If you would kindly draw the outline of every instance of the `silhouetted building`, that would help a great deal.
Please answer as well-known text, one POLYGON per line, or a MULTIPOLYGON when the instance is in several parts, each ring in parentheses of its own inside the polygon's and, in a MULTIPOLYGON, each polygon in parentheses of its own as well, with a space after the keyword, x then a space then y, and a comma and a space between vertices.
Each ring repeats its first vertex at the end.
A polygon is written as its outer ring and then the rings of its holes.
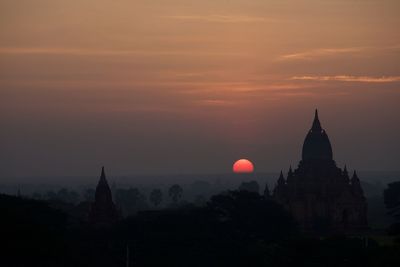
POLYGON ((115 222, 118 218, 118 213, 114 203, 113 204, 111 191, 105 176, 104 167, 102 167, 101 177, 96 188, 95 195, 95 200, 92 206, 90 211, 89 218, 90 222, 96 225, 109 225, 115 222))
POLYGON ((303 145, 302 154, 302 158, 294 172, 290 166, 286 181, 282 172, 281 172, 275 188, 273 194, 274 199, 285 206, 292 214, 299 223, 302 228, 306 230, 334 230, 332 231, 360 230, 367 227, 367 205, 359 179, 355 171, 351 179, 345 166, 343 170, 337 167, 333 157, 331 144, 325 130, 321 126, 316 109, 313 124, 306 137, 303 145))

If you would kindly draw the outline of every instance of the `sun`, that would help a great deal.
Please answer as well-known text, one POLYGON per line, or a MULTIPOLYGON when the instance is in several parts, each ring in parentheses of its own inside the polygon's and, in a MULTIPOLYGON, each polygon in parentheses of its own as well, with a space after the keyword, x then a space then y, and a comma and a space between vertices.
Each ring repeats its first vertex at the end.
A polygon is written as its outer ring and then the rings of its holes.
POLYGON ((233 172, 236 173, 252 173, 254 170, 254 166, 252 162, 250 160, 246 159, 238 159, 233 165, 233 172))

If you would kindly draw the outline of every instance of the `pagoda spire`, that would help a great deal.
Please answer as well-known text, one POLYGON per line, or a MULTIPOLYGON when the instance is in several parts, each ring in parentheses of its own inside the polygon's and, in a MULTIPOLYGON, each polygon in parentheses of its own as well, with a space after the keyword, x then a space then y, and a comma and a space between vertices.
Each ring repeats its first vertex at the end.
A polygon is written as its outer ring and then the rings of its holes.
POLYGON ((343 174, 346 176, 348 176, 347 166, 346 163, 343 170, 343 174))
POLYGON ((276 199, 282 199, 282 198, 285 194, 286 190, 285 181, 282 170, 281 169, 280 175, 277 181, 277 184, 274 189, 273 193, 273 197, 276 199))
POLYGON ((350 179, 347 168, 347 165, 345 165, 343 171, 343 176, 346 183, 350 183, 350 179))
POLYGON ((353 193, 354 194, 357 196, 364 198, 363 189, 362 189, 360 180, 357 175, 357 174, 355 170, 351 179, 351 185, 353 193))
POLYGON ((101 171, 101 175, 98 183, 96 188, 95 197, 96 201, 101 201, 112 202, 112 200, 111 191, 106 178, 104 165, 101 171))
POLYGON ((101 174, 100 179, 101 180, 106 180, 105 169, 104 171, 104 166, 102 166, 101 174))
POLYGON ((116 221, 118 217, 118 213, 112 200, 112 194, 110 188, 106 179, 105 171, 103 166, 101 171, 101 175, 98 183, 96 187, 94 204, 93 202, 89 216, 90 222, 100 225, 108 225, 116 221))
POLYGON ((285 183, 285 181, 282 170, 281 169, 280 175, 278 179, 278 185, 284 185, 285 183))
POLYGON ((333 159, 332 148, 326 131, 322 129, 321 124, 318 117, 318 110, 315 110, 315 114, 311 129, 308 132, 305 139, 303 144, 302 155, 302 160, 329 160, 329 161, 333 159))
POLYGON ((353 175, 351 181, 352 179, 352 183, 356 182, 357 183, 358 182, 359 184, 360 181, 357 174, 355 170, 354 169, 353 175))
POLYGON ((287 177, 287 183, 293 179, 293 171, 291 165, 290 165, 287 177))
POLYGON ((314 131, 321 131, 322 129, 318 116, 318 111, 316 108, 315 113, 315 115, 312 127, 311 129, 314 131))

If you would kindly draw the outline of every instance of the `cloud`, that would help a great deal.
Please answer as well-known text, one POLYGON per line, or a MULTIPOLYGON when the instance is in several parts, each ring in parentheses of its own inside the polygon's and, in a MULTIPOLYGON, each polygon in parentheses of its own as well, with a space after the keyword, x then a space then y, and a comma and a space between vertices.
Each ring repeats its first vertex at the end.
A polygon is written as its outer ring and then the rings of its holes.
POLYGON ((400 49, 400 45, 391 45, 393 46, 371 47, 355 47, 333 48, 324 48, 314 49, 306 51, 281 55, 278 57, 278 61, 301 60, 311 60, 316 58, 332 56, 340 54, 350 54, 366 52, 379 51, 396 51, 400 49))
POLYGON ((197 101, 198 104, 203 106, 216 107, 222 107, 231 106, 235 104, 235 102, 226 100, 216 99, 205 99, 207 100, 203 100, 197 101))
MULTIPOLYGON (((193 55, 193 51, 189 50, 133 50, 111 50, 83 48, 74 48, 52 47, 0 47, 0 54, 21 55, 35 54, 42 55, 58 55, 81 56, 123 56, 136 55, 140 56, 143 55, 147 56, 156 55, 193 55)), ((242 56, 238 53, 222 52, 214 52, 196 51, 196 54, 218 56, 242 56)))
POLYGON ((263 17, 250 16, 242 15, 176 15, 174 16, 165 16, 165 18, 186 21, 211 22, 216 23, 240 23, 261 22, 266 21, 267 19, 263 17))
POLYGON ((59 54, 66 55, 106 55, 129 54, 137 54, 141 51, 125 51, 105 50, 87 49, 73 48, 51 47, 20 47, 16 48, 12 47, 0 47, 0 53, 3 54, 46 54, 55 55, 59 54))
POLYGON ((294 53, 282 55, 277 59, 280 60, 301 60, 312 59, 318 57, 328 56, 340 54, 351 53, 356 53, 361 52, 365 50, 365 48, 361 47, 354 47, 352 48, 324 48, 307 51, 304 52, 294 53))
POLYGON ((354 82, 375 83, 382 83, 399 82, 400 80, 400 76, 384 76, 380 77, 368 76, 361 76, 341 75, 337 75, 335 76, 297 76, 291 77, 291 80, 297 80, 318 81, 331 81, 350 82, 354 82))

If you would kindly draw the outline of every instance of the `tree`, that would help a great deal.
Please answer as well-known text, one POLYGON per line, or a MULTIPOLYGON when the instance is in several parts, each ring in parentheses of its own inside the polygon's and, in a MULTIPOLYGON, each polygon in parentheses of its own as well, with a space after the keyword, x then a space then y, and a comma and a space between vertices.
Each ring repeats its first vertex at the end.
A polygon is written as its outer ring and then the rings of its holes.
POLYGON ((151 192, 150 196, 150 200, 154 205, 155 206, 157 207, 162 201, 162 191, 159 189, 155 189, 151 192))
POLYGON ((213 196, 207 206, 216 213, 219 221, 224 222, 224 228, 228 231, 240 234, 240 236, 250 238, 257 237, 267 241, 276 240, 280 240, 284 237, 289 237, 297 233, 297 228, 296 223, 291 215, 280 205, 272 200, 266 199, 255 192, 243 191, 230 191, 223 194, 213 196))
POLYGON ((172 201, 176 204, 182 196, 183 192, 183 190, 181 186, 177 184, 175 184, 171 186, 169 190, 169 195, 172 199, 172 201))

